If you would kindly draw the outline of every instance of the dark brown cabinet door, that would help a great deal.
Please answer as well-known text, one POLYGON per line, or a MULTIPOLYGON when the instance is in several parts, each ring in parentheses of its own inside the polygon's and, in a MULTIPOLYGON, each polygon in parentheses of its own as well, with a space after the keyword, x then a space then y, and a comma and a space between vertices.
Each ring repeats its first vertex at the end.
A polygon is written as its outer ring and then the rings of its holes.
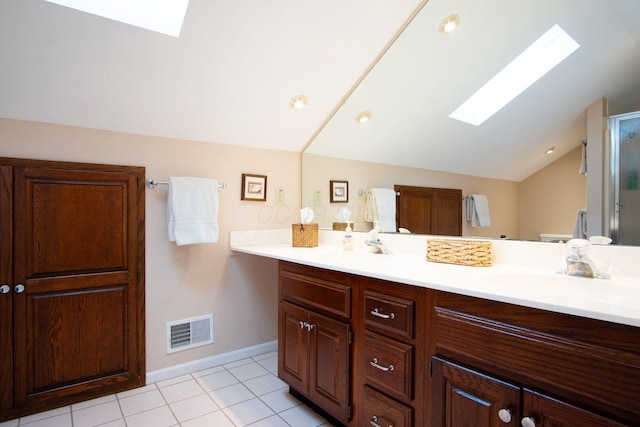
POLYGON ((395 185, 394 189, 398 195, 396 199, 396 215, 398 228, 406 228, 413 233, 439 235, 462 236, 462 191, 457 189, 451 189, 395 185))
POLYGON ((281 379, 300 392, 306 393, 309 375, 308 370, 309 364, 308 360, 309 338, 309 334, 305 326, 308 319, 308 311, 294 305, 284 302, 280 302, 279 315, 279 335, 278 333, 279 356, 278 360, 279 366, 278 372, 281 379))
POLYGON ((349 417, 349 374, 350 370, 349 363, 349 325, 315 313, 311 312, 309 317, 310 339, 309 347, 310 367, 309 398, 338 420, 346 424, 349 417))
POLYGON ((12 167, 0 165, 0 379, 0 413, 13 407, 13 300, 12 257, 12 215, 11 211, 12 201, 12 167))
POLYGON ((515 386, 444 360, 434 357, 432 361, 433 377, 432 376, 433 416, 432 426, 437 427, 502 427, 519 425, 520 393, 520 388, 515 386))
POLYGON ((14 241, 13 260, 14 282, 24 287, 13 295, 15 351, 15 406, 45 405, 86 396, 92 396, 144 385, 144 323, 143 248, 144 206, 143 191, 139 191, 140 173, 24 166, 14 168, 13 233, 14 241))
POLYGON ((577 426, 584 427, 622 427, 626 425, 618 423, 606 418, 533 391, 525 389, 523 399, 523 419, 522 426, 527 427, 573 427, 577 426))

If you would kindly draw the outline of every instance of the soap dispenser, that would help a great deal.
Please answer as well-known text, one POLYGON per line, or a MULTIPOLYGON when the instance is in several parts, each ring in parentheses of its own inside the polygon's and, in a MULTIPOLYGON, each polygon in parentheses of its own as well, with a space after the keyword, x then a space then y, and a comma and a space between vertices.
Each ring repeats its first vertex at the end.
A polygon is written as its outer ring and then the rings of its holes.
POLYGON ((347 222, 347 227, 346 227, 342 242, 343 244, 343 250, 348 251, 353 251, 354 247, 353 236, 351 227, 349 222, 347 222))

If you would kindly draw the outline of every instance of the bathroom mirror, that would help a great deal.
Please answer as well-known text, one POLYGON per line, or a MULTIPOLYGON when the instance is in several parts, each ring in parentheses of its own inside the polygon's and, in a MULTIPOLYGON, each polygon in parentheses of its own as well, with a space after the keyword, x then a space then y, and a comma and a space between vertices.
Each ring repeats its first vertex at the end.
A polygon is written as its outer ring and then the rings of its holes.
MULTIPOLYGON (((609 115, 640 110, 640 4, 635 0, 542 0, 522 2, 507 0, 429 0, 390 47, 312 139, 302 157, 302 205, 312 206, 327 217, 332 215, 334 206, 324 202, 320 205, 313 198, 314 190, 328 191, 323 184, 331 179, 350 180, 351 211, 360 211, 363 203, 356 193, 357 189, 381 186, 392 188, 394 184, 463 188, 463 192, 479 192, 488 185, 496 184, 491 203, 492 214, 498 220, 504 205, 510 205, 515 217, 527 210, 523 183, 540 171, 569 156, 573 159, 580 155, 581 141, 587 139, 587 108, 599 99, 606 98, 609 115), (556 23, 579 44, 579 48, 484 122, 477 126, 448 117, 455 109, 556 23), (460 17, 459 29, 447 34, 439 32, 440 23, 453 13, 460 17), (371 111, 371 119, 365 123, 356 123, 356 116, 363 111, 371 111), (391 167, 384 177, 376 178, 377 171, 383 165, 391 167), (480 191, 473 186, 476 181, 486 182, 480 191), (545 151, 553 147, 554 153, 546 155, 545 151)), ((558 185, 574 180, 583 183, 575 189, 567 188, 553 210, 561 209, 564 201, 573 198, 571 213, 586 204, 586 178, 575 167, 575 177, 559 179, 558 185)), ((572 233, 572 223, 564 226, 553 225, 542 232, 572 233)), ((509 235, 520 239, 519 225, 508 224, 509 235)), ((497 229, 487 235, 498 237, 505 232, 497 229)), ((590 174, 589 186, 600 177, 590 174)), ((465 235, 482 233, 467 228, 465 235)), ((518 218, 510 218, 511 222, 523 221, 518 218)))

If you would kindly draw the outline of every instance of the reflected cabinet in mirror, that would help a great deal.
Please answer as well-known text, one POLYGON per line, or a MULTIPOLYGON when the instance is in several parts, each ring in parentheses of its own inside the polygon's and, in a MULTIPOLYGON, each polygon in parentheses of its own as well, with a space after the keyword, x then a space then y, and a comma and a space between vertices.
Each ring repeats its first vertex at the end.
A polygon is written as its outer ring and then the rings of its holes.
POLYGON ((588 235, 611 235, 615 206, 612 198, 615 167, 611 167, 609 116, 640 110, 640 3, 636 0, 543 0, 519 2, 508 0, 430 0, 424 3, 409 23, 310 142, 302 157, 302 204, 313 208, 320 226, 330 228, 336 214, 345 204, 330 203, 326 188, 331 180, 349 181, 349 207, 356 231, 368 231, 373 225, 364 219, 365 197, 358 195, 358 189, 389 188, 399 185, 462 189, 463 196, 477 194, 487 196, 491 221, 489 227, 473 227, 466 217, 465 202, 462 206, 462 236, 538 240, 544 235, 573 236, 580 210, 587 210, 585 226, 588 235), (486 86, 496 86, 494 76, 508 74, 517 87, 512 97, 493 91, 487 100, 477 102, 485 118, 468 123, 453 112, 475 94, 487 91, 486 86), (459 16, 459 27, 448 34, 438 29, 445 18, 454 14, 459 16), (557 42, 571 49, 559 53, 548 49, 557 42), (370 120, 362 123, 355 119, 363 111, 371 112, 370 120), (533 50, 541 54, 528 63, 522 62, 533 50), (542 65, 549 58, 556 59, 555 64, 542 65), (492 112, 483 112, 484 107, 494 107, 492 112), (508 64, 519 67, 508 72, 508 64))

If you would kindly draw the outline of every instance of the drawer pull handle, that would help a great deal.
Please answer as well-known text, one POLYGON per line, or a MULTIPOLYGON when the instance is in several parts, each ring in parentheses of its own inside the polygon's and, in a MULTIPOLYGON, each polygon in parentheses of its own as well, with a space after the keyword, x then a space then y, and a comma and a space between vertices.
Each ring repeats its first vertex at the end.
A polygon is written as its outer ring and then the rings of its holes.
POLYGON ((503 408, 498 411, 498 416, 501 421, 505 423, 510 423, 512 420, 512 414, 510 410, 509 409, 503 408))
POLYGON ((306 327, 307 323, 307 322, 304 321, 300 321, 299 324, 300 329, 304 329, 306 327))
POLYGON ((370 365, 385 372, 393 371, 394 369, 393 363, 387 367, 378 364, 378 359, 374 357, 372 361, 370 361, 370 365))
MULTIPOLYGON (((368 422, 374 427, 382 427, 381 425, 377 423, 378 419, 378 417, 374 415, 373 415, 370 421, 368 422)), ((393 425, 389 424, 388 427, 393 427, 393 425)))
POLYGON ((394 319, 395 316, 393 312, 389 314, 385 314, 380 312, 378 308, 374 308, 370 313, 375 316, 378 317, 385 319, 394 319))

